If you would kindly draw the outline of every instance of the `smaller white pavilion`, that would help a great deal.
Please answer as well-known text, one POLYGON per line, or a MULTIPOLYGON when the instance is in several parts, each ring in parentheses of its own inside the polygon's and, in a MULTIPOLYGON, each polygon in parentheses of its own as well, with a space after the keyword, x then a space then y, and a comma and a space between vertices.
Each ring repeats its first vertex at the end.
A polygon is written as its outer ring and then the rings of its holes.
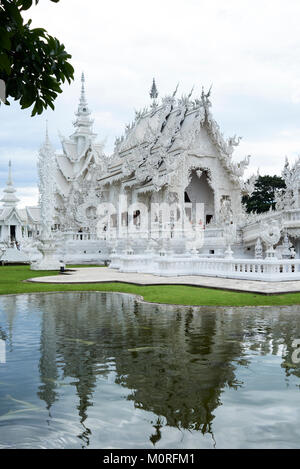
POLYGON ((19 200, 16 194, 16 190, 13 184, 12 177, 12 168, 11 161, 9 161, 9 166, 8 177, 4 191, 3 189, 4 194, 0 202, 2 203, 2 207, 0 207, 0 243, 4 247, 17 247, 22 244, 29 238, 33 238, 39 234, 39 222, 40 216, 39 211, 40 211, 39 207, 25 207, 24 209, 20 209, 17 207, 19 200))

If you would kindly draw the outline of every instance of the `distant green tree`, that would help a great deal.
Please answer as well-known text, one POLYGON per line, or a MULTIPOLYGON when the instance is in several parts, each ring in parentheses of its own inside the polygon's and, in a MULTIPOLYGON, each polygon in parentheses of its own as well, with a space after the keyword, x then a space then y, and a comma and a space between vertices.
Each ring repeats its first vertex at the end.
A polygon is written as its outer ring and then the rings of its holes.
MULTIPOLYGON (((8 100, 9 97, 19 101, 22 109, 27 108, 33 105, 32 116, 40 114, 49 106, 54 110, 54 100, 62 91, 61 86, 66 80, 70 83, 74 78, 74 69, 68 60, 72 56, 66 52, 65 47, 58 39, 49 35, 44 28, 29 28, 33 20, 29 20, 25 23, 21 13, 29 9, 33 3, 37 4, 39 0, 1 0, 0 5, 0 78, 6 83, 6 104, 10 104, 8 100)), ((56 3, 60 0, 50 0, 56 3)))
POLYGON ((273 210, 276 204, 275 201, 275 194, 276 190, 283 190, 286 188, 285 181, 279 176, 271 176, 268 175, 264 176, 259 176, 257 180, 255 185, 255 189, 251 196, 243 196, 242 201, 245 204, 247 213, 254 212, 261 213, 269 210, 272 205, 273 210))

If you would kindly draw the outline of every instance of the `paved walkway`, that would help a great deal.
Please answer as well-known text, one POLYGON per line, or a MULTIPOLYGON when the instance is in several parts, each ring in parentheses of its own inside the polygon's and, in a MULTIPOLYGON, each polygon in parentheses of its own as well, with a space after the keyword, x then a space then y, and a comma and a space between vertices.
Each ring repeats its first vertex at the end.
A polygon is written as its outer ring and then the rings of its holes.
POLYGON ((71 272, 54 276, 39 277, 28 280, 32 282, 44 283, 65 284, 88 283, 109 283, 113 282, 128 283, 139 285, 186 285, 238 291, 241 291, 264 294, 274 294, 300 292, 300 281, 274 282, 270 282, 243 280, 229 279, 212 277, 198 276, 163 277, 150 274, 130 273, 123 273, 116 270, 103 267, 90 268, 78 268, 71 272))

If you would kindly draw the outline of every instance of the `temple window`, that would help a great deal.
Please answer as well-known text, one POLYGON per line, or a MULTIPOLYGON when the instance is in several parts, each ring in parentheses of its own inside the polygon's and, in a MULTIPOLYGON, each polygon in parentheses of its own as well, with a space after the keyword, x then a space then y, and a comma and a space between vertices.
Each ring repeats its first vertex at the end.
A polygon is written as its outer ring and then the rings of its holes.
POLYGON ((133 212, 133 224, 137 226, 141 225, 140 224, 140 210, 137 210, 133 212))
POLYGON ((211 221, 213 217, 213 215, 211 214, 207 214, 206 217, 206 224, 209 224, 211 221))

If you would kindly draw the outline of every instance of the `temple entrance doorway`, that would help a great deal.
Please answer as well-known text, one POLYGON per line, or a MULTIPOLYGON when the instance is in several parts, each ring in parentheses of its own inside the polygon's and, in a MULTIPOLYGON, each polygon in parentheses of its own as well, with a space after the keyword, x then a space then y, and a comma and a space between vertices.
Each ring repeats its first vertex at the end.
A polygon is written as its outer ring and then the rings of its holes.
MULTIPOLYGON (((191 179, 189 184, 186 188, 184 192, 184 197, 185 203, 193 204, 192 210, 187 208, 186 211, 187 216, 192 217, 195 212, 195 204, 200 203, 204 204, 204 220, 202 220, 202 224, 207 224, 213 219, 214 213, 214 193, 208 182, 208 177, 206 171, 197 170, 193 170, 191 174, 191 179)), ((201 220, 194 220, 198 224, 201 220)))
POLYGON ((15 242, 16 240, 16 227, 15 225, 11 225, 10 228, 10 238, 11 242, 15 242))

